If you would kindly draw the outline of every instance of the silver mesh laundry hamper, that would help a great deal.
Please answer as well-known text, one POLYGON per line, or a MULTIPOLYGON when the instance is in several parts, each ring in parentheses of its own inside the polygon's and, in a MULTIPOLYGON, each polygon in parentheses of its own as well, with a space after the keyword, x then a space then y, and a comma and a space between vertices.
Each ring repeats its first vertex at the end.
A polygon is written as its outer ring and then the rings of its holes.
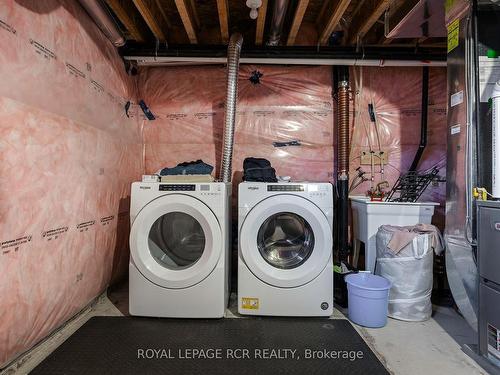
POLYGON ((404 230, 406 227, 380 226, 376 237, 377 257, 375 273, 388 279, 392 284, 389 297, 388 316, 396 319, 408 321, 423 321, 429 319, 432 313, 431 295, 433 284, 433 248, 430 234, 419 234, 407 245, 396 254, 388 246, 393 236, 399 230, 404 230))

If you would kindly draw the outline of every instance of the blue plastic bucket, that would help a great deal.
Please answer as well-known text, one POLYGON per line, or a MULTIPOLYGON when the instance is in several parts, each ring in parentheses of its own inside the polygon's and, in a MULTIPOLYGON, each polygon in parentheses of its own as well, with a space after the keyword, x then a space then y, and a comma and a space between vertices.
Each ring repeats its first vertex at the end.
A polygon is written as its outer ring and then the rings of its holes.
POLYGON ((348 314, 351 321, 359 325, 372 328, 377 328, 385 326, 387 322, 388 303, 389 291, 391 287, 391 283, 383 277, 366 273, 348 274, 345 278, 348 290, 348 314))

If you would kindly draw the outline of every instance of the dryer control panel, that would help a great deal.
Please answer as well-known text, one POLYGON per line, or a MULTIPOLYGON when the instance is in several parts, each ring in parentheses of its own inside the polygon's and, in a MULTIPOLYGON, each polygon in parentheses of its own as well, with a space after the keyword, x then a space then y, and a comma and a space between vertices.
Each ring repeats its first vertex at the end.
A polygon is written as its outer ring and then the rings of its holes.
POLYGON ((292 191, 296 192, 298 191, 302 192, 305 191, 304 187, 303 185, 283 184, 278 184, 274 185, 268 185, 267 187, 267 191, 275 192, 279 192, 286 191, 284 192, 292 191))
POLYGON ((192 184, 160 184, 159 187, 159 191, 195 191, 196 189, 196 185, 192 184))

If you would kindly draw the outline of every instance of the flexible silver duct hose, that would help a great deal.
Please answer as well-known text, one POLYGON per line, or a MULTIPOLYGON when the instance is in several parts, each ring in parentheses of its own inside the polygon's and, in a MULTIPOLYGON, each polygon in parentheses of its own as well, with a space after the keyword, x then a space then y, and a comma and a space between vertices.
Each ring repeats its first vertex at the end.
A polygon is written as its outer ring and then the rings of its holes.
POLYGON ((99 0, 79 0, 79 2, 106 37, 117 47, 123 46, 125 44, 125 40, 118 29, 108 10, 105 7, 99 0))
POLYGON ((231 35, 228 47, 227 58, 227 83, 226 106, 225 121, 223 139, 223 146, 221 168, 221 178, 222 182, 231 182, 232 168, 232 160, 234 139, 235 119, 237 98, 238 84, 239 61, 241 49, 243 42, 243 36, 237 32, 231 35))

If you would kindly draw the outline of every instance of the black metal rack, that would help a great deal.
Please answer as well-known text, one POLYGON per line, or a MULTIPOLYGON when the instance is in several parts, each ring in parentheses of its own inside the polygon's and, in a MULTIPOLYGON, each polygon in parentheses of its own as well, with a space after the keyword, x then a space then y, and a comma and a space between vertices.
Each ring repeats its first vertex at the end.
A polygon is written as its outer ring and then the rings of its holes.
POLYGON ((401 175, 398 179, 387 197, 387 201, 394 202, 416 202, 432 181, 437 178, 439 171, 438 169, 434 167, 429 172, 421 173, 415 171, 411 171, 401 175))

